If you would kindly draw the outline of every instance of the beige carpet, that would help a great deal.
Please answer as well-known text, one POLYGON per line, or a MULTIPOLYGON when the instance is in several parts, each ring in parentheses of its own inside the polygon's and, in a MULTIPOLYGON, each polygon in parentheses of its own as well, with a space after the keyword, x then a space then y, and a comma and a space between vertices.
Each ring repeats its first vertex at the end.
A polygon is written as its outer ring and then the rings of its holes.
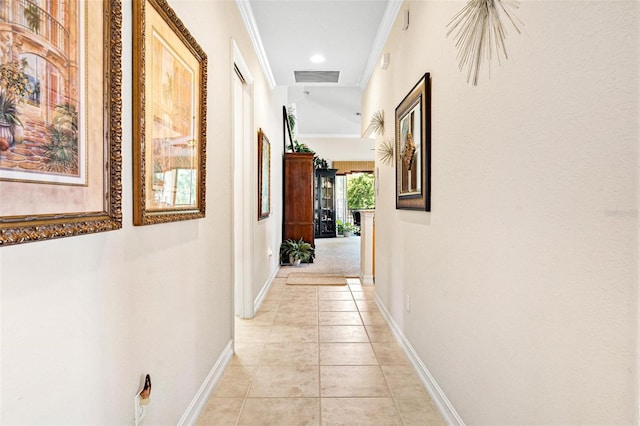
POLYGON ((310 273, 298 273, 292 272, 287 276, 286 284, 291 285, 346 285, 347 283, 346 279, 343 275, 310 273))
POLYGON ((277 276, 280 277, 286 277, 291 273, 308 273, 330 275, 340 275, 344 277, 359 277, 360 273, 360 237, 356 236, 346 238, 342 237, 330 238, 319 238, 315 240, 316 250, 316 255, 314 263, 297 266, 281 266, 277 276))

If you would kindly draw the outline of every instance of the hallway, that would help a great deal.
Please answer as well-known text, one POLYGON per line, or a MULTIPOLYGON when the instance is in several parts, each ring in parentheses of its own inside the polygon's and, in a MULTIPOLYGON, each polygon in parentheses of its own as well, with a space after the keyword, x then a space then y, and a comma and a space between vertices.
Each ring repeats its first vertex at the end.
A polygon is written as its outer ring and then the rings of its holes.
POLYGON ((199 420, 198 425, 357 425, 439 425, 444 424, 373 300, 374 286, 361 286, 358 279, 349 279, 346 286, 301 286, 285 284, 286 278, 276 277, 256 317, 251 320, 236 320, 236 353, 199 420))
POLYGON ((319 238, 315 240, 315 250, 316 256, 313 264, 303 264, 299 267, 285 266, 281 266, 277 274, 278 277, 284 277, 288 276, 289 272, 302 273, 335 274, 339 274, 349 278, 355 278, 360 276, 360 261, 361 239, 359 236, 353 236, 346 238, 342 237, 330 238, 319 238))

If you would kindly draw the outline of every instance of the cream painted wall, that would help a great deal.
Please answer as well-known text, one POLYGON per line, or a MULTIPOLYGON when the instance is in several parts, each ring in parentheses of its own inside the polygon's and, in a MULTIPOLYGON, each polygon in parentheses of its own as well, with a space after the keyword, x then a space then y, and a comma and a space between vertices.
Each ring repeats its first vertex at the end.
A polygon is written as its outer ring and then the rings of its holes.
MULTIPOLYGON (((638 86, 640 2, 630 1, 595 2, 555 1, 522 2, 516 15, 526 24, 520 37, 510 28, 507 44, 511 58, 482 77, 479 87, 468 86, 465 74, 458 71, 453 41, 446 38, 446 25, 465 2, 415 1, 404 4, 410 11, 410 29, 402 32, 397 21, 383 51, 390 53, 390 68, 375 71, 363 96, 363 118, 382 108, 392 118, 396 106, 425 72, 432 73, 432 213, 395 210, 394 168, 381 165, 376 218, 376 293, 466 424, 494 425, 529 424, 638 424, 637 318, 638 314, 638 86), (406 295, 411 296, 411 312, 405 310, 406 295)), ((387 126, 387 136, 393 136, 393 126, 387 126)))
POLYGON ((335 161, 373 161, 375 157, 375 150, 374 152, 375 142, 373 139, 350 138, 315 138, 299 137, 299 142, 307 144, 319 156, 330 162, 335 161))
MULTIPOLYGON (((270 142, 271 150, 271 215, 267 218, 256 222, 253 228, 252 236, 254 240, 253 251, 253 261, 254 275, 252 296, 254 300, 260 296, 260 292, 267 287, 279 264, 279 249, 282 238, 282 206, 283 146, 283 127, 282 108, 286 103, 286 90, 280 86, 270 90, 263 75, 259 74, 262 82, 255 92, 256 103, 254 108, 256 112, 255 127, 263 129, 270 142)), ((255 210, 257 219, 257 173, 255 173, 255 210)), ((253 169, 257 170, 257 151, 253 169)), ((258 69, 257 61, 254 65, 254 69, 258 69)))
MULTIPOLYGON (((126 0, 123 5, 123 229, 118 231, 0 248, 1 380, 1 424, 133 424, 133 397, 145 372, 152 375, 153 391, 144 424, 160 425, 177 423, 232 336, 231 201, 231 38, 235 39, 255 78, 255 132, 261 126, 273 140, 273 175, 280 173, 277 146, 281 136, 281 106, 286 99, 281 93, 269 91, 234 1, 170 1, 171 6, 208 55, 207 190, 207 214, 205 219, 140 227, 132 226, 132 121, 132 47, 132 3, 126 0)), ((252 226, 256 229, 255 252, 265 252, 280 236, 280 219, 276 216, 252 226)), ((254 282, 264 283, 276 266, 275 261, 256 257, 254 282)), ((282 202, 276 181, 272 201, 276 207, 282 202)))

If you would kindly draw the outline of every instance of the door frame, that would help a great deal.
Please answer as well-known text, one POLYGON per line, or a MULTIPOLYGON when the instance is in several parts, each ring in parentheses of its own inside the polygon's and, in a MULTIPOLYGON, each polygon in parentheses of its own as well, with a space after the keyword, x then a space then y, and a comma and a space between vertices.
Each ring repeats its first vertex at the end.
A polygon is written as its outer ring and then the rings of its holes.
POLYGON ((255 171, 252 166, 254 158, 251 141, 253 141, 254 101, 254 79, 235 41, 231 38, 231 47, 232 65, 231 69, 232 127, 233 134, 232 161, 232 200, 233 212, 232 216, 233 226, 233 266, 232 270, 233 282, 233 316, 241 318, 254 318, 254 307, 252 289, 253 263, 253 234, 252 230, 254 205, 255 200, 251 197, 253 178, 255 171), (248 101, 236 99, 235 80, 238 73, 245 86, 243 96, 248 93, 248 101), (238 102, 242 102, 242 135, 238 135, 236 119, 236 108, 238 102), (239 170, 235 165, 241 165, 239 170))

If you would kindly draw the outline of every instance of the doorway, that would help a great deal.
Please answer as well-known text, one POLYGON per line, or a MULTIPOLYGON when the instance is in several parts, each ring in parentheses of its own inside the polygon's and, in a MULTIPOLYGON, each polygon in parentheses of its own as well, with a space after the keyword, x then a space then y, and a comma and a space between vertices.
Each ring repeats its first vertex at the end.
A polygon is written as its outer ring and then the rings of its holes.
POLYGON ((251 282, 253 261, 252 256, 252 213, 251 184, 253 175, 251 142, 252 138, 253 82, 250 72, 235 42, 232 40, 232 56, 233 60, 232 81, 233 141, 232 155, 233 159, 233 256, 233 283, 234 317, 241 318, 254 318, 254 308, 251 282))
POLYGON ((359 210, 367 210, 375 208, 375 179, 373 173, 367 171, 363 172, 350 172, 336 176, 336 219, 349 226, 352 226, 358 236, 360 223, 359 214, 359 210))

